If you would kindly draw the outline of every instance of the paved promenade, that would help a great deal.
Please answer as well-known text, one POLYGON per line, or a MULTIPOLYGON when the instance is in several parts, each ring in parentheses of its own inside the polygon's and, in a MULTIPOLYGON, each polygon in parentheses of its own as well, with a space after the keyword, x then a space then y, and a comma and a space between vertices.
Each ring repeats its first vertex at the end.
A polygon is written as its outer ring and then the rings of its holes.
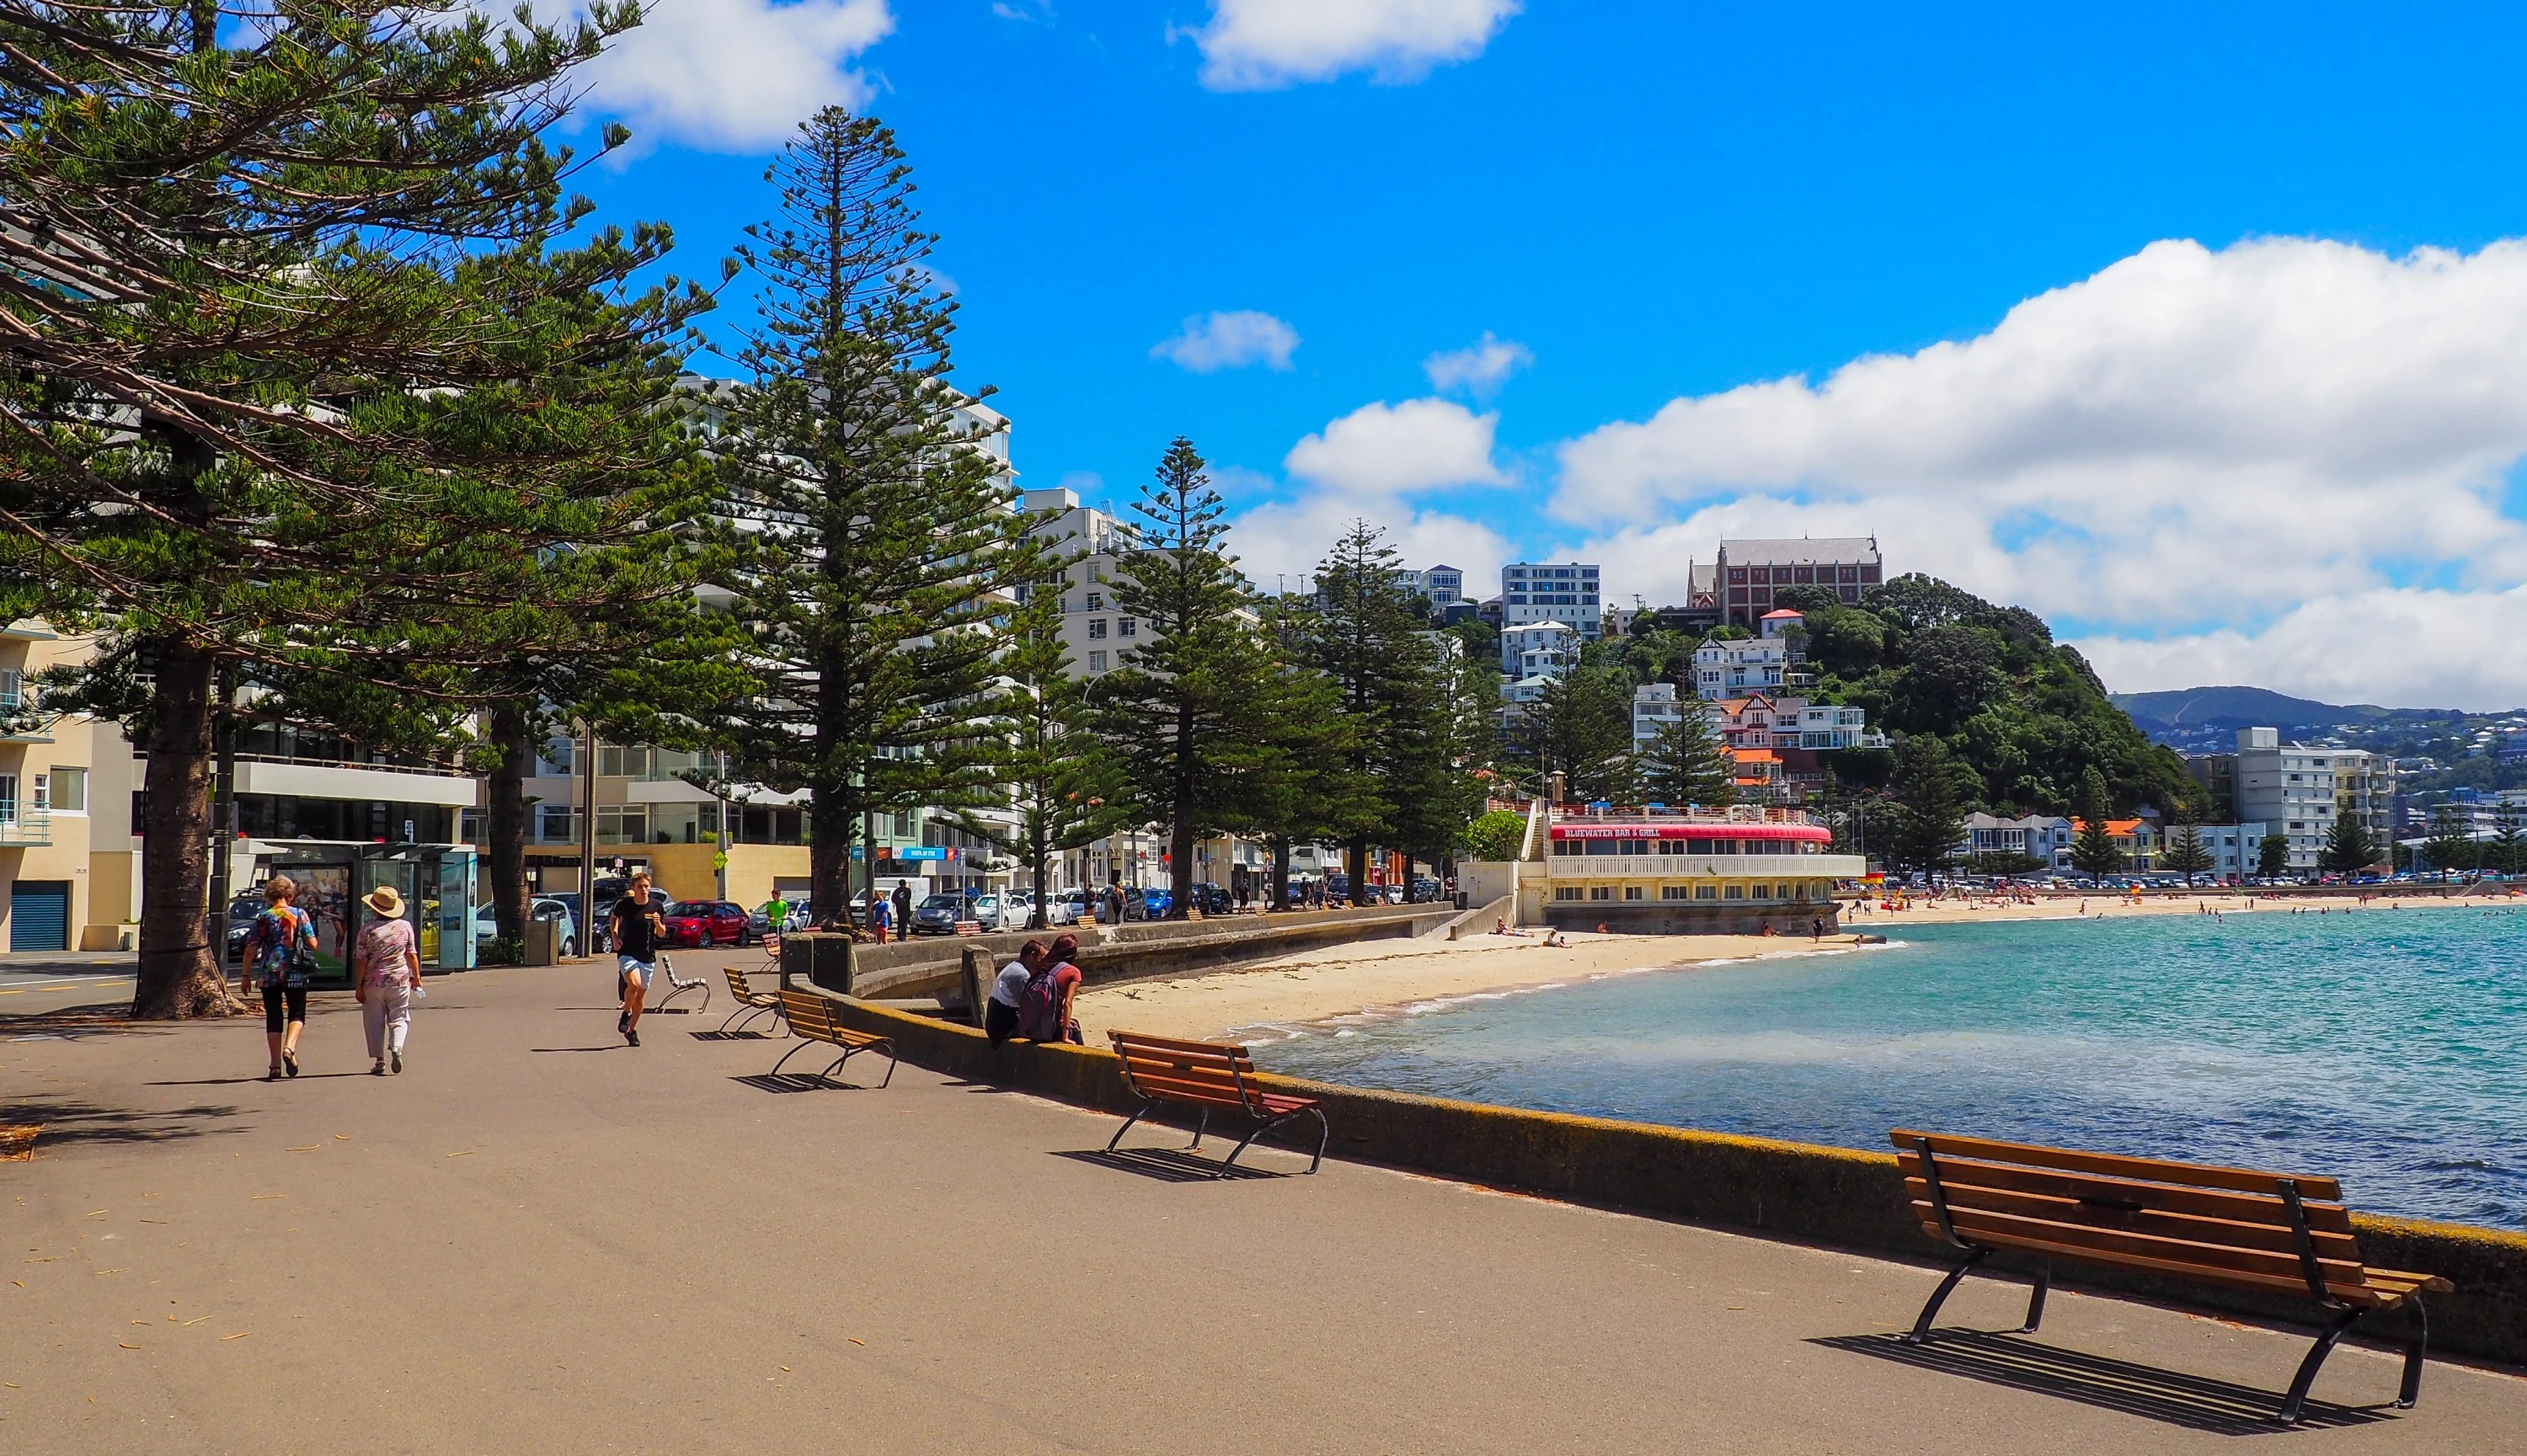
MULTIPOLYGON (((696 1039, 718 1017, 653 1016, 639 1051, 614 1036, 608 968, 482 972, 433 982, 402 1078, 372 1079, 349 997, 319 997, 298 1081, 263 1084, 260 1022, 122 1030, 0 1014, 0 1122, 46 1124, 33 1162, 0 1162, 0 1450, 56 1453, 1045 1452, 1605 1453, 2187 1452, 2258 1448, 2412 1453, 2527 1452, 2527 1380, 2435 1362, 2418 1411, 2389 1410, 2398 1365, 2384 1353, 2346 1349, 2328 1366, 2313 1426, 2284 1434, 2260 1424, 2306 1338, 2114 1300, 2057 1293, 2040 1337, 1966 1336, 1917 1355, 1892 1344, 1936 1279, 1928 1269, 1579 1208, 1336 1163, 1317 1176, 1189 1181, 1169 1156, 1101 1160, 1112 1120, 903 1068, 887 1090, 763 1084, 781 1043, 696 1039)), ((1950 1301, 1948 1322, 1985 1330, 2015 1325, 2024 1293, 1983 1282, 1950 1301)), ((873 1088, 884 1066, 854 1058, 850 1079, 873 1088)))

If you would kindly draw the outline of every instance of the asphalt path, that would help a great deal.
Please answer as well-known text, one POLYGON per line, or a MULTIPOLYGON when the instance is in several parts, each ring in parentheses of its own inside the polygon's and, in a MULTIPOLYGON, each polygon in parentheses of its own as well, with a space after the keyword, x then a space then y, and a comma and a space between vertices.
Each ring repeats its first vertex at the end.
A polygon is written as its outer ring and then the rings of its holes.
POLYGON ((770 1079, 787 1039, 711 1036, 718 1015, 651 1017, 637 1050, 615 1035, 610 967, 587 965, 436 978, 402 1077, 371 1077, 352 999, 317 993, 298 1080, 266 1083, 260 1020, 125 1027, 98 1018, 0 1016, 0 1124, 41 1128, 29 1160, 0 1166, 0 1450, 53 1453, 532 1452, 1174 1453, 1207 1448, 1316 1453, 2069 1453, 2292 1451, 2464 1456, 2527 1451, 2527 1380, 2435 1360, 2418 1410, 2392 1410, 2398 1363, 2383 1350, 2345 1348, 2325 1370, 2309 1427, 2279 1433, 2264 1422, 2308 1334, 2057 1288, 2040 1334, 2017 1336, 2024 1287, 1975 1280, 1948 1304, 1945 1337, 1918 1351, 1895 1341, 1938 1278, 1934 1268, 1486 1190, 1384 1170, 1264 1150, 1248 1178, 1203 1178, 1224 1146, 1144 1127, 1109 1157, 1113 1119, 924 1072, 856 1058, 829 1079, 805 1052, 770 1079))

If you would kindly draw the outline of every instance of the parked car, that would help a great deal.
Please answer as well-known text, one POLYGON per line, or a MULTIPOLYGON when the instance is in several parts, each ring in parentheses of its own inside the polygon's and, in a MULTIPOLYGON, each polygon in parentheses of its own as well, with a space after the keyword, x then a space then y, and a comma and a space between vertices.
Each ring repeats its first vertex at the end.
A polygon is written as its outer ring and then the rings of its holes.
POLYGON ((1051 892, 1048 896, 1046 907, 1046 921, 1048 926, 1075 926, 1089 909, 1091 895, 1084 887, 1051 892))
POLYGON ((988 892, 973 899, 973 918, 988 931, 1025 929, 1031 914, 1031 901, 1023 892, 1010 891, 1006 892, 988 892))
POLYGON ((926 934, 954 934, 958 922, 976 919, 974 898, 961 893, 938 893, 928 897, 913 909, 910 932, 926 934))
POLYGON ((669 947, 696 948, 713 945, 742 945, 748 942, 748 915, 743 906, 723 901, 684 901, 671 904, 662 912, 669 947))
POLYGON ((232 902, 228 911, 225 940, 227 961, 241 962, 244 942, 254 920, 260 915, 265 903, 259 896, 237 896, 232 902))
MULTIPOLYGON (((560 898, 553 896, 537 896, 530 900, 530 919, 557 923, 555 933, 556 954, 563 957, 576 957, 579 953, 578 928, 570 906, 560 898)), ((493 905, 487 903, 476 909, 474 917, 477 946, 486 944, 496 937, 496 912, 493 905)))
POLYGON ((1233 902, 1227 890, 1217 884, 1202 882, 1191 887, 1189 900, 1194 909, 1207 916, 1233 914, 1233 902))
POLYGON ((1165 919, 1172 910, 1173 898, 1171 889, 1154 887, 1143 891, 1143 913, 1139 918, 1153 921, 1165 919))

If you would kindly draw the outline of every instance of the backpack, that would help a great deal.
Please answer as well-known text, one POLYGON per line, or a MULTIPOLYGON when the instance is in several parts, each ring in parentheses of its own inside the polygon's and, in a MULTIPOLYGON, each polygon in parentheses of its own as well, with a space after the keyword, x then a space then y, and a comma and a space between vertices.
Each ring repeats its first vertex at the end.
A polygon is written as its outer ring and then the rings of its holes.
POLYGON ((293 919, 295 929, 289 968, 290 972, 302 979, 311 979, 322 974, 315 946, 315 933, 311 919, 293 908, 293 919))
POLYGON ((1019 1034, 1038 1041, 1058 1039, 1062 1030, 1054 1024, 1058 1009, 1055 1003, 1053 966, 1035 972, 1028 981, 1020 1000, 1019 1034))

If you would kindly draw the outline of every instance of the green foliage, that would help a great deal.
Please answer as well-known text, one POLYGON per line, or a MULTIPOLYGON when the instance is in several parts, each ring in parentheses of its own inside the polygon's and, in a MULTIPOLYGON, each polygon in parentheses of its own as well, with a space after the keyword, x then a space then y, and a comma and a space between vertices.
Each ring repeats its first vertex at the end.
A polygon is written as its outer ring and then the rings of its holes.
POLYGON ((2073 867, 2085 875, 2095 878, 2116 874, 2125 868, 2125 855, 2115 843, 2107 825, 2112 811, 2103 773, 2092 766, 2084 773, 2077 807, 2079 823, 2070 856, 2073 867))
POLYGON ((2485 846, 2472 835, 2447 808, 2441 808, 2433 815, 2428 835, 2420 851, 2431 869, 2450 873, 2480 869, 2485 846))
POLYGON ((1259 639, 1251 602, 1234 561, 1222 548, 1224 507, 1192 441, 1180 435, 1171 443, 1133 510, 1143 519, 1137 545, 1123 555, 1113 593, 1116 609, 1145 623, 1141 644, 1123 654, 1123 666, 1091 685, 1102 735, 1131 767, 1130 801, 1142 820, 1168 826, 1174 917, 1189 913, 1196 839, 1246 820, 1262 778, 1273 763, 1268 728, 1256 711, 1274 692, 1276 667, 1259 639))
POLYGON ((2485 868, 2494 869, 2506 876, 2517 876, 2527 872, 2527 825, 2522 825, 2522 812, 2515 807, 2504 806, 2498 815, 2494 839, 2485 847, 2485 868))
POLYGON ((2090 768, 2104 776, 2110 809, 2125 814, 2145 803, 2174 814, 2181 806, 2207 807, 2205 791, 2187 775, 2177 754, 2151 743, 2107 697, 2091 670, 2074 650, 2055 643, 2043 622, 2024 609, 1998 607, 1934 578, 1913 574, 1869 589, 1861 607, 1844 606, 1817 588, 1790 588, 1789 604, 1805 613, 1805 652, 1819 678, 1815 699, 1865 708, 1873 725, 1908 736, 1936 735, 1975 777, 1972 805, 2001 814, 2071 812, 2090 768))
POLYGON ((1565 775, 1565 798, 1580 802, 1636 803, 1637 786, 1633 775, 1631 728, 1632 683, 1621 668, 1583 665, 1571 668, 1510 722, 1508 756, 1523 772, 1531 773, 1539 783, 1553 772, 1565 775))
POLYGON ((925 807, 969 808, 995 798, 998 756, 1010 731, 996 662, 1006 641, 1004 590, 1044 577, 1006 476, 986 447, 1003 424, 949 385, 954 305, 936 290, 924 263, 936 239, 919 228, 907 164, 888 128, 830 107, 803 124, 768 170, 780 200, 776 219, 749 226, 740 257, 763 281, 742 361, 751 379, 723 399, 724 542, 736 560, 728 578, 763 689, 728 717, 735 777, 810 794, 812 901, 822 907, 849 903, 850 849, 867 815, 925 807))
POLYGON ((1662 724, 1650 743, 1635 757, 1634 774, 1645 802, 1676 806, 1725 807, 1736 801, 1735 766, 1713 727, 1709 712, 1698 699, 1680 703, 1681 712, 1676 721, 1662 724))
POLYGON ((1933 875, 1949 866, 1962 839, 1976 782, 1971 767, 1956 761, 1944 741, 1933 733, 1906 737, 1897 745, 1892 779, 1892 812, 1887 814, 1880 841, 1888 864, 1933 875))
POLYGON ((1013 811, 1013 820, 960 813, 959 827, 1016 859, 1030 871, 1034 900, 1030 929, 1045 928, 1050 868, 1061 853, 1091 844, 1125 826, 1127 793, 1121 765, 1096 732, 1084 682, 1072 674, 1061 632, 1067 562, 1048 562, 1046 576, 1021 587, 1018 607, 1009 619, 1009 643, 998 665, 1008 688, 1003 695, 1007 735, 997 762, 1004 787, 1001 807, 1013 811))
POLYGON ((2289 847, 2286 835, 2269 833, 2259 840, 2257 874, 2266 879, 2278 878, 2289 872, 2289 847))
POLYGON ((2189 824, 2178 828, 2159 860, 2159 868, 2186 875, 2190 886, 2194 876, 2211 871, 2215 863, 2196 827, 2189 824))
POLYGON ((1467 858, 1481 861, 1511 861, 1517 858, 1522 845, 1527 822, 1526 816, 1511 810, 1494 810, 1486 813, 1469 823, 1461 832, 1460 841, 1467 858))
POLYGON ((2328 831, 2320 857, 2320 868, 2331 873, 2345 875, 2353 874, 2376 863, 2380 849, 2358 818, 2338 809, 2337 817, 2328 831))

